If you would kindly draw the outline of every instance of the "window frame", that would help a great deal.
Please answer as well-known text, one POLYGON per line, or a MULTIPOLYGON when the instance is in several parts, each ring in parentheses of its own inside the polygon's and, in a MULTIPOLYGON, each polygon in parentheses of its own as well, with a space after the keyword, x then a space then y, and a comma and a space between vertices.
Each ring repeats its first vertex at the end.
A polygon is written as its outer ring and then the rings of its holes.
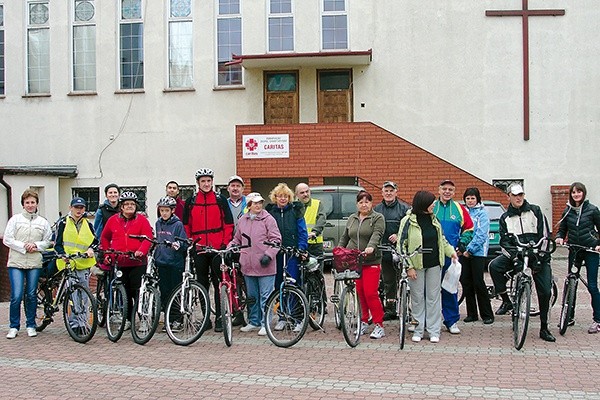
POLYGON ((69 42, 70 64, 70 87, 71 93, 84 94, 84 93, 95 94, 97 93, 97 47, 98 41, 96 17, 97 11, 97 0, 88 0, 94 8, 94 14, 90 20, 86 21, 77 21, 76 12, 76 7, 78 2, 87 0, 71 0, 69 4, 70 12, 70 28, 69 32, 70 38, 69 42), (93 73, 94 83, 94 89, 77 89, 75 87, 75 70, 76 72, 75 63, 75 30, 79 27, 85 27, 88 26, 94 26, 94 32, 93 38, 94 46, 94 69, 93 73))
POLYGON ((95 214, 101 204, 100 201, 100 195, 101 189, 98 187, 71 187, 72 197, 81 197, 85 199, 87 203, 86 212, 90 214, 95 214), (96 205, 92 210, 92 206, 96 205))
MULTIPOLYGON (((25 9, 24 13, 26 30, 24 32, 25 37, 24 42, 25 44, 24 49, 25 71, 24 75, 25 79, 25 97, 32 96, 50 96, 51 90, 50 40, 50 25, 51 15, 50 0, 27 0, 24 4, 25 9), (30 78, 31 76, 31 69, 29 56, 30 42, 29 37, 30 31, 40 31, 44 30, 47 31, 47 41, 46 39, 48 53, 47 60, 47 65, 43 67, 39 67, 40 70, 45 69, 47 70, 47 91, 32 91, 30 78), (48 10, 48 19, 44 23, 36 24, 31 22, 31 6, 36 4, 44 4, 48 10)), ((38 86, 41 86, 42 79, 37 79, 38 86)))
POLYGON ((120 193, 123 193, 127 191, 134 192, 138 197, 138 212, 142 212, 147 214, 148 209, 147 186, 120 186, 120 193))
MULTIPOLYGON (((290 0, 290 13, 271 13, 271 1, 274 0, 269 0, 264 3, 266 3, 266 45, 267 53, 293 53, 296 48, 296 35, 295 12, 295 0, 290 0), (270 45, 271 38, 269 28, 271 19, 282 19, 285 18, 292 18, 292 48, 283 50, 271 50, 270 45)), ((281 36, 279 39, 282 40, 281 36)))
MULTIPOLYGON (((344 11, 325 11, 325 0, 320 0, 321 9, 320 7, 321 14, 320 19, 320 45, 321 51, 331 51, 350 50, 349 30, 348 5, 348 0, 344 0, 344 11), (342 47, 324 48, 324 30, 323 23, 325 17, 335 17, 337 16, 345 16, 346 20, 346 47, 340 48, 342 47)), ((335 40, 333 43, 336 44, 335 40)))
POLYGON ((165 50, 166 54, 165 85, 166 91, 179 91, 194 90, 195 79, 194 52, 194 1, 190 0, 190 12, 189 16, 180 17, 172 16, 171 9, 171 0, 166 0, 166 22, 165 33, 166 39, 165 44, 166 48, 165 50), (190 23, 191 25, 191 67, 190 86, 172 86, 172 78, 170 65, 171 61, 171 24, 175 23, 190 23))
POLYGON ((0 13, 2 16, 0 20, 0 66, 1 75, 0 80, 0 98, 4 97, 6 93, 6 75, 5 60, 6 54, 5 41, 6 39, 4 25, 5 18, 4 17, 5 8, 4 6, 4 2, 0 1, 0 9, 2 10, 0 13))
MULTIPOLYGON (((220 0, 215 0, 215 58, 216 62, 215 67, 215 87, 220 89, 235 88, 239 88, 244 86, 244 70, 239 64, 234 66, 229 67, 227 73, 232 74, 232 68, 239 68, 239 73, 241 77, 239 83, 223 84, 218 83, 220 74, 219 67, 219 21, 224 20, 235 20, 239 18, 240 32, 239 55, 243 53, 243 30, 242 3, 243 0, 238 0, 238 13, 234 13, 220 14, 220 0)), ((233 47, 229 42, 227 47, 233 47)), ((233 60, 230 56, 229 61, 233 60)))
MULTIPOLYGON (((144 43, 145 45, 144 37, 145 33, 144 28, 145 0, 139 0, 140 6, 140 17, 138 18, 124 19, 122 13, 124 0, 118 0, 117 4, 117 32, 116 36, 117 44, 116 48, 117 52, 117 58, 116 56, 117 66, 116 70, 117 74, 117 93, 144 92, 145 76, 145 65, 144 60, 145 54, 144 43), (122 88, 122 79, 123 77, 121 69, 122 64, 121 57, 122 52, 121 41, 121 27, 124 25, 133 25, 135 24, 141 24, 142 28, 141 38, 142 42, 141 53, 142 51, 141 64, 141 76, 142 82, 140 87, 135 87, 135 84, 130 88, 122 88)), ((133 79, 134 75, 129 75, 133 79)))

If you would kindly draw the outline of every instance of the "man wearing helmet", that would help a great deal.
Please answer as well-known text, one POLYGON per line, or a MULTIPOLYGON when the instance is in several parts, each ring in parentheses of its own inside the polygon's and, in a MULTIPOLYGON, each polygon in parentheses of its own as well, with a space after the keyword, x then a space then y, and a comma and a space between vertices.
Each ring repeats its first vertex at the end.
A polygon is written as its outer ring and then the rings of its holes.
MULTIPOLYGON (((135 296, 141 284, 141 277, 144 272, 147 261, 147 257, 151 244, 150 242, 131 239, 128 235, 145 235, 149 237, 153 237, 152 227, 146 217, 137 213, 137 196, 134 192, 124 191, 119 197, 119 214, 114 215, 108 219, 101 234, 100 243, 100 248, 103 250, 113 249, 119 251, 130 251, 134 253, 135 259, 125 256, 119 256, 119 265, 123 274, 122 279, 127 292, 129 309, 132 309, 135 296)), ((130 327, 129 315, 126 328, 130 327)), ((105 264, 110 264, 110 260, 105 260, 105 264)))
MULTIPOLYGON (((188 238, 199 239, 198 245, 211 246, 218 249, 224 249, 232 239, 234 226, 233 216, 226 199, 222 196, 214 192, 213 187, 214 172, 207 168, 197 170, 195 176, 198 187, 198 192, 186 200, 183 221, 188 238)), ((197 254, 194 259, 198 282, 208 289, 209 275, 214 286, 216 315, 220 316, 220 298, 218 288, 220 272, 218 268, 218 262, 213 254, 197 254)), ((222 326, 219 316, 215 321, 215 331, 222 332, 222 326)))

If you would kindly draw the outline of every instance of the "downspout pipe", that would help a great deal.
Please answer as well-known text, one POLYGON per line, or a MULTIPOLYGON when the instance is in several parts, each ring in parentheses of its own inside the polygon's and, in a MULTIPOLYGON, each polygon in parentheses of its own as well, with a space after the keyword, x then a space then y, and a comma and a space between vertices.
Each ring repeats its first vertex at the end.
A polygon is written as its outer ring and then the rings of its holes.
POLYGON ((7 204, 8 218, 9 218, 13 215, 12 198, 12 188, 4 179, 4 174, 0 173, 0 184, 2 184, 7 190, 7 204))

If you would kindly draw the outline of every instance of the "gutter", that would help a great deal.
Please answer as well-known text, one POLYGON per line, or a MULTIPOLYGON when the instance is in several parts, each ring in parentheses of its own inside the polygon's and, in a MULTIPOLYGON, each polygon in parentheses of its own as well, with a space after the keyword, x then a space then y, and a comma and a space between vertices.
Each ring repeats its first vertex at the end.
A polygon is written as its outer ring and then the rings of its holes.
POLYGON ((7 204, 8 218, 9 218, 13 215, 12 198, 12 188, 4 179, 4 174, 0 173, 0 184, 2 184, 7 190, 7 204))

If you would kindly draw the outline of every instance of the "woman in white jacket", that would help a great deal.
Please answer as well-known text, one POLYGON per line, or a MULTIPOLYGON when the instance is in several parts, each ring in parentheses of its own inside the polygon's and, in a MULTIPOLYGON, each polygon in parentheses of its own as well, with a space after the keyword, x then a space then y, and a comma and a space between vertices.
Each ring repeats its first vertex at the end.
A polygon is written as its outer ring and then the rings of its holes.
POLYGON ((37 300, 36 292, 42 265, 42 256, 40 252, 51 246, 51 230, 48 221, 37 214, 37 209, 39 198, 37 193, 28 189, 21 195, 21 203, 24 209, 22 213, 16 214, 9 219, 4 234, 3 243, 10 249, 7 263, 11 288, 10 309, 10 328, 7 335, 8 340, 16 337, 20 328, 20 306, 25 294, 24 309, 25 307, 27 335, 32 337, 37 335, 35 318, 36 314, 37 300))

